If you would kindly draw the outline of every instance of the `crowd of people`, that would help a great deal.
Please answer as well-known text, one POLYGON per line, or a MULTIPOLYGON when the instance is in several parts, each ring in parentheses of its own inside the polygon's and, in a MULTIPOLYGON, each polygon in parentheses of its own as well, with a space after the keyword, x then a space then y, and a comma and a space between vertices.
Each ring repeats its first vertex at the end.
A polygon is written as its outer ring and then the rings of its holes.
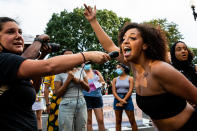
POLYGON ((139 108, 149 116, 152 120, 157 129, 162 131, 185 130, 183 131, 189 130, 193 131, 196 130, 195 122, 197 119, 197 113, 188 101, 195 105, 197 104, 197 88, 183 75, 171 65, 172 64, 167 63, 167 41, 164 33, 159 29, 147 24, 127 23, 120 31, 118 37, 118 41, 119 47, 117 47, 108 35, 104 31, 100 25, 96 18, 96 5, 93 10, 90 6, 84 5, 86 9, 84 14, 86 18, 90 23, 99 41, 102 46, 107 52, 118 51, 121 53, 117 60, 128 65, 132 69, 134 80, 134 86, 136 90, 136 101, 139 108))
POLYGON ((42 100, 39 95, 43 93, 45 98, 46 110, 48 114, 47 131, 93 131, 92 122, 92 112, 94 112, 98 125, 98 131, 106 131, 105 126, 103 112, 102 88, 108 83, 108 88, 111 83, 111 92, 114 97, 113 109, 114 109, 116 121, 116 131, 121 131, 122 115, 123 111, 125 111, 133 131, 138 131, 138 126, 135 119, 133 102, 131 97, 134 87, 136 92, 136 101, 138 106, 144 113, 148 115, 153 122, 155 127, 160 131, 197 131, 195 124, 197 117, 196 107, 197 103, 197 66, 192 63, 194 55, 183 41, 179 41, 172 45, 170 51, 171 61, 167 56, 167 42, 164 33, 159 29, 147 24, 129 23, 125 24, 120 31, 118 37, 118 46, 115 44, 102 28, 96 18, 96 7, 92 8, 84 4, 85 8, 84 15, 89 22, 101 45, 106 52, 119 51, 119 56, 115 59, 119 62, 114 69, 118 76, 111 81, 105 81, 100 71, 92 68, 92 63, 96 63, 101 64, 111 59, 107 53, 96 51, 91 51, 76 53, 69 49, 63 50, 61 55, 46 59, 42 59, 51 51, 51 47, 46 44, 49 40, 49 36, 45 34, 37 36, 34 40, 33 44, 24 50, 24 40, 22 36, 22 31, 18 24, 14 19, 7 17, 0 17, 0 101, 1 105, 0 112, 0 129, 5 130, 13 131, 17 130, 22 131, 42 131, 42 121, 41 117, 44 109, 42 100), (129 75, 132 69, 133 76, 129 75), (49 95, 52 90, 52 96, 49 95), (39 51, 43 52, 39 55, 39 51))

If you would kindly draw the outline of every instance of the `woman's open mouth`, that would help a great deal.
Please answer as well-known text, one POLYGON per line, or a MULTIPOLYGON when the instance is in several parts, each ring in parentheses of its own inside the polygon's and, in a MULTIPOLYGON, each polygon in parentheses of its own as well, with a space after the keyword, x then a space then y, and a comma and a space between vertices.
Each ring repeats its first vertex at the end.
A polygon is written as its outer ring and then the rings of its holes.
POLYGON ((123 51, 124 49, 124 56, 127 57, 131 54, 131 48, 129 47, 124 47, 123 51))

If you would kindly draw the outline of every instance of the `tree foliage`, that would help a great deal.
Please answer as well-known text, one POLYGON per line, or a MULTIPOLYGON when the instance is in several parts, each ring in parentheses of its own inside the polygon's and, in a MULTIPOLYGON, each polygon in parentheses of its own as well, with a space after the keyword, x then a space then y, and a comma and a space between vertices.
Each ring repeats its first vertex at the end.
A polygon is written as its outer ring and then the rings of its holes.
MULTIPOLYGON (((60 44, 62 49, 67 48, 71 49, 76 52, 83 51, 98 50, 103 51, 103 50, 98 41, 89 23, 85 18, 83 14, 84 10, 81 8, 75 8, 72 12, 68 12, 65 10, 61 12, 59 13, 61 14, 54 13, 51 18, 47 24, 47 27, 45 33, 49 35, 51 38, 51 42, 59 43, 60 44)), ((97 19, 100 23, 103 28, 106 32, 113 40, 116 44, 117 42, 117 37, 119 28, 127 21, 131 21, 129 20, 131 19, 127 18, 118 17, 114 12, 105 9, 103 10, 97 10, 97 19)))
POLYGON ((182 39, 183 39, 183 37, 181 33, 180 33, 178 29, 178 25, 172 22, 168 22, 167 19, 154 19, 148 22, 145 23, 149 23, 157 27, 160 27, 164 32, 167 38, 167 41, 170 47, 171 47, 172 44, 182 39))
POLYGON ((193 52, 195 57, 194 56, 193 63, 196 64, 197 64, 197 48, 191 48, 192 52, 193 52))

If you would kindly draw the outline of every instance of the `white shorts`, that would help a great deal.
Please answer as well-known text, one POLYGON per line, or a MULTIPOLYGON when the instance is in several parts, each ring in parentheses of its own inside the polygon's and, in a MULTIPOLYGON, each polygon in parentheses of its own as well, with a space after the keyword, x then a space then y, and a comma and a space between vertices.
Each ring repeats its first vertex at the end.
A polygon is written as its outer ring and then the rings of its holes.
POLYGON ((34 104, 32 106, 32 110, 36 111, 37 110, 44 110, 45 109, 43 101, 43 99, 41 99, 41 101, 36 102, 38 101, 34 102, 34 104))

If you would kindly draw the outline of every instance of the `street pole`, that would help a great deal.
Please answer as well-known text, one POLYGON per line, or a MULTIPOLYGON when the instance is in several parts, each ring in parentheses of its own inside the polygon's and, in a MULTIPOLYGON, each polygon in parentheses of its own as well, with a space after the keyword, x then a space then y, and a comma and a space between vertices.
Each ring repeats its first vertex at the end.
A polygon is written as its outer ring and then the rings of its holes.
POLYGON ((197 14, 195 10, 195 1, 194 0, 190 0, 190 5, 193 12, 194 19, 196 22, 197 16, 197 14))

